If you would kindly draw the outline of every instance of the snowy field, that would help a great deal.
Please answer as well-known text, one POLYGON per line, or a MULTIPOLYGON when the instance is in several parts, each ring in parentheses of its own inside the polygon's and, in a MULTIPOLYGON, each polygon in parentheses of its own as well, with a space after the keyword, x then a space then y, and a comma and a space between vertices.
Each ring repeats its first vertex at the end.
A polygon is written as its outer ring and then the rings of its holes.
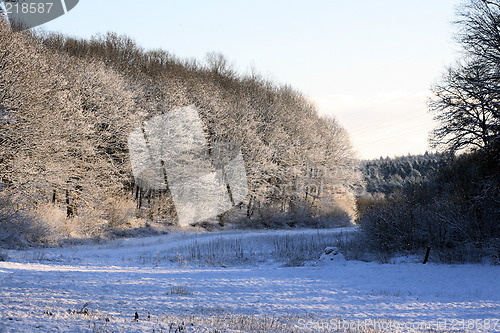
POLYGON ((0 252, 0 290, 0 332, 244 332, 257 331, 280 332, 327 332, 350 327, 354 331, 421 331, 425 327, 438 331, 458 331, 487 332, 500 331, 500 267, 485 265, 423 265, 410 258, 390 264, 369 263, 356 261, 319 260, 320 248, 328 244, 334 246, 349 236, 353 229, 287 231, 204 233, 178 233, 146 238, 111 241, 102 244, 16 251, 0 252))

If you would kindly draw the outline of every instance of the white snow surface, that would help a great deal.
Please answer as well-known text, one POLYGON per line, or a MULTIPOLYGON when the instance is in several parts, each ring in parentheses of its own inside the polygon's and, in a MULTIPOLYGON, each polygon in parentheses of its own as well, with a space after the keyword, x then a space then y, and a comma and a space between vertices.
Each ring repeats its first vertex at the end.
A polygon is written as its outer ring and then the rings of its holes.
MULTIPOLYGON (((259 238, 273 234, 318 233, 318 230, 203 233, 176 233, 152 237, 111 241, 100 244, 15 251, 8 251, 6 261, 0 263, 0 332, 96 332, 95 322, 110 331, 168 331, 168 324, 161 321, 162 316, 212 316, 226 313, 260 316, 311 318, 317 322, 338 319, 349 321, 382 319, 398 322, 433 322, 438 321, 458 324, 472 320, 480 326, 469 326, 471 331, 500 331, 500 267, 487 265, 445 265, 413 263, 381 264, 355 261, 309 262, 300 267, 286 267, 280 262, 265 260, 222 267, 199 265, 160 259, 168 254, 174 255, 180 246, 206 242, 215 239, 246 239, 251 241, 255 248, 254 256, 264 255, 265 250, 259 246, 259 238), (136 311, 140 317, 138 322, 133 321, 136 311), (487 329, 480 329, 483 323, 488 323, 487 329), (148 313, 153 320, 146 320, 148 313)), ((346 229, 322 231, 336 234, 346 229)))

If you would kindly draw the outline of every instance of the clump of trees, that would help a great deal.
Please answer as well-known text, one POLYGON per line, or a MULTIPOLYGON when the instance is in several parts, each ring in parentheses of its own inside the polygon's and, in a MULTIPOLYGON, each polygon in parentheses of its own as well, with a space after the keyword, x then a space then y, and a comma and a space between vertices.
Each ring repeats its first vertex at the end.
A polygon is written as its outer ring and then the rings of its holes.
POLYGON ((498 215, 499 194, 497 186, 488 181, 491 174, 479 154, 463 154, 458 156, 448 157, 438 164, 439 168, 429 172, 421 178, 407 178, 397 189, 387 193, 382 192, 364 193, 358 197, 359 221, 365 240, 373 251, 382 253, 385 258, 395 254, 416 253, 423 255, 427 247, 431 247, 432 259, 446 262, 458 262, 481 261, 484 256, 489 256, 498 261, 498 215))
POLYGON ((231 140, 241 148, 246 166, 250 194, 240 210, 243 219, 253 225, 272 226, 279 216, 290 225, 297 216, 313 218, 335 215, 347 218, 354 212, 353 185, 356 181, 357 173, 348 135, 334 119, 318 117, 314 104, 289 86, 275 84, 254 73, 247 75, 238 74, 221 54, 209 53, 205 62, 178 59, 164 50, 145 51, 129 38, 110 33, 85 40, 50 33, 12 32, 7 24, 0 22, 0 166, 1 196, 19 210, 27 211, 54 224, 54 216, 58 216, 58 232, 75 236, 93 236, 121 228, 137 228, 155 222, 176 224, 171 201, 166 193, 142 190, 134 184, 128 153, 127 138, 129 133, 147 119, 176 108, 193 105, 199 110, 208 142, 212 143, 231 140))
MULTIPOLYGON (((389 194, 361 216, 359 222, 366 238, 371 247, 386 254, 406 252, 418 252, 431 247, 431 258, 449 262, 479 261, 487 257, 500 264, 500 111, 499 107, 500 93, 500 3, 496 1, 469 0, 461 7, 457 24, 461 30, 457 38, 463 49, 463 56, 455 65, 447 69, 441 80, 431 89, 434 95, 429 102, 430 109, 439 125, 431 135, 431 144, 443 151, 446 157, 426 178, 399 182, 398 191, 382 191, 389 194)), ((379 165, 374 172, 383 172, 383 164, 379 165)), ((370 168, 368 164, 367 173, 371 179, 370 168)))
POLYGON ((423 155, 410 155, 391 158, 389 157, 372 160, 361 161, 361 171, 363 175, 364 186, 363 190, 368 194, 376 196, 382 194, 386 196, 390 196, 403 189, 406 184, 413 183, 421 183, 426 181, 440 168, 443 163, 446 163, 446 156, 439 153, 426 153, 423 155))

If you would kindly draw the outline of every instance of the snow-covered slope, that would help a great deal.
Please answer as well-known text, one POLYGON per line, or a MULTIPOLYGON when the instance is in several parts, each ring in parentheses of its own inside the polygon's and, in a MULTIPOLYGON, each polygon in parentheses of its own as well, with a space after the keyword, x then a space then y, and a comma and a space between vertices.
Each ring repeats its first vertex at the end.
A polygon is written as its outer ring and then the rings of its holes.
POLYGON ((124 240, 95 245, 7 252, 7 261, 0 263, 0 332, 107 331, 167 331, 175 318, 190 318, 194 326, 190 326, 192 331, 208 332, 210 327, 220 329, 226 320, 228 329, 235 326, 234 316, 286 318, 296 329, 328 330, 345 323, 405 325, 423 323, 440 329, 467 328, 477 332, 482 326, 484 331, 500 331, 500 267, 484 265, 464 265, 458 266, 410 263, 382 264, 348 261, 311 261, 300 267, 288 267, 266 255, 270 250, 263 239, 279 239, 283 234, 307 237, 321 233, 333 239, 346 230, 310 231, 228 233, 220 234, 194 234, 180 233, 148 238, 124 240), (171 260, 184 245, 205 250, 204 243, 214 247, 214 240, 238 241, 242 255, 240 264, 220 265, 212 267, 182 258, 171 260), (242 260, 247 256, 260 256, 262 260, 242 260), (249 243, 255 250, 247 254, 249 243))

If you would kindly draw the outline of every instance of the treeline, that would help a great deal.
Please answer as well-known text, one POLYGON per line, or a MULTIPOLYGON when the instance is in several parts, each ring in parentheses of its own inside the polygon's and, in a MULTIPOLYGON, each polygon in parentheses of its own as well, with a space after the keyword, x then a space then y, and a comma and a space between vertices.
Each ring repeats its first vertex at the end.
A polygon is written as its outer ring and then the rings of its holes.
POLYGON ((7 25, 0 21, 0 173, 3 207, 9 207, 0 227, 14 229, 20 215, 41 225, 38 240, 53 234, 85 236, 101 235, 110 230, 144 226, 153 222, 175 224, 171 200, 162 193, 142 191, 135 186, 128 154, 127 135, 145 120, 173 109, 193 105, 198 109, 209 142, 231 141, 241 147, 248 176, 249 195, 241 208, 244 219, 252 225, 271 225, 279 217, 293 225, 292 217, 336 216, 346 218, 355 211, 351 190, 357 175, 347 134, 334 119, 318 117, 314 104, 291 87, 273 83, 256 74, 242 75, 236 72, 222 55, 211 52, 204 63, 193 60, 181 60, 162 50, 145 51, 129 38, 111 33, 85 40, 49 33, 13 33, 7 25), (137 193, 141 194, 141 207, 137 208, 137 193), (51 230, 44 228, 52 223, 51 230))
POLYGON ((361 228, 366 246, 374 253, 378 252, 386 258, 396 255, 416 253, 422 255, 430 246, 432 260, 444 262, 481 262, 485 256, 498 263, 500 258, 500 229, 499 224, 500 208, 499 173, 486 163, 483 153, 477 152, 452 156, 437 154, 430 154, 418 156, 409 156, 365 162, 364 177, 368 184, 372 184, 372 191, 360 194, 357 199, 359 215, 358 222, 361 228), (410 168, 410 160, 418 161, 416 169, 410 168), (391 180, 388 185, 379 180, 384 177, 391 180))
POLYGON ((445 155, 437 153, 426 153, 423 155, 410 155, 391 158, 387 157, 373 160, 366 160, 361 162, 361 170, 364 182, 364 190, 372 195, 384 194, 388 196, 403 189, 406 184, 415 184, 424 182, 434 175, 437 170, 445 163, 447 159, 445 155))

